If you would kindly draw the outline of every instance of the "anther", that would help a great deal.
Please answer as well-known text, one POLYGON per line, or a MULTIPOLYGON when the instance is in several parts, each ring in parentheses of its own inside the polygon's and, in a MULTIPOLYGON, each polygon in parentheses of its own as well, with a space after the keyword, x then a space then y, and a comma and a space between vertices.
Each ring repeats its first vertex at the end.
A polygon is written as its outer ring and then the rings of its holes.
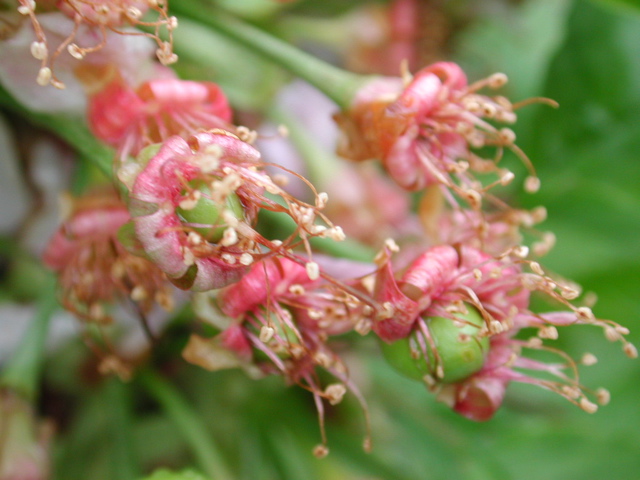
POLYGON ((638 357, 638 353, 636 348, 633 344, 626 342, 623 348, 623 349, 626 355, 630 358, 636 358, 638 357))
POLYGON ((531 193, 535 193, 539 190, 540 186, 540 181, 538 177, 532 176, 530 176, 526 178, 524 186, 526 192, 531 193))
POLYGON ((346 393, 346 388, 343 384, 337 383, 328 385, 325 389, 324 394, 329 401, 330 405, 336 405, 340 403, 346 393))
POLYGON ((586 353, 582 356, 581 361, 581 363, 586 366, 590 366, 596 364, 597 362, 597 357, 594 355, 590 353, 586 353))
POLYGON ((328 194, 325 192, 319 192, 317 196, 315 202, 316 207, 320 209, 324 208, 326 206, 328 199, 328 194))
POLYGON ((69 45, 68 44, 67 50, 70 55, 75 58, 79 60, 81 60, 85 57, 85 53, 77 44, 73 43, 69 45))
POLYGON ((220 242, 221 245, 226 246, 231 246, 237 243, 238 241, 238 237, 237 233, 235 229, 231 227, 228 228, 223 231, 223 236, 220 242))
POLYGON ((131 292, 130 297, 133 301, 139 302, 144 300, 147 299, 148 295, 145 289, 141 285, 137 285, 131 292))
POLYGON ((275 333, 275 332, 274 328, 265 325, 264 327, 263 325, 260 331, 259 338, 261 342, 266 343, 270 341, 273 337, 275 333))
POLYGON ((487 80, 487 84, 489 88, 495 89, 499 88, 503 86, 508 82, 508 78, 506 74, 499 72, 491 75, 487 80))
POLYGON ((325 457, 328 455, 329 451, 328 447, 325 445, 321 444, 316 446, 313 450, 313 454, 315 457, 320 459, 325 457))
POLYGON ((596 392, 596 395, 598 403, 603 406, 608 404, 610 401, 610 395, 609 391, 603 388, 599 388, 596 392))
POLYGON ((249 253, 245 252, 240 256, 239 261, 240 264, 247 266, 252 264, 254 260, 253 256, 249 253))
POLYGON ((594 413, 598 410, 598 406, 594 403, 588 400, 588 399, 584 397, 580 400, 579 404, 580 406, 585 412, 590 413, 594 413))
POLYGON ((319 273, 320 273, 318 264, 315 262, 307 262, 305 266, 306 271, 308 276, 310 280, 317 280, 319 277, 319 273))
POLYGON ((43 67, 39 70, 38 75, 36 80, 39 85, 44 86, 48 85, 51 81, 52 75, 51 69, 48 67, 43 67))
POLYGON ((393 238, 387 238, 384 242, 385 247, 391 251, 392 252, 396 253, 400 251, 399 247, 393 238))
POLYGON ((35 41, 30 45, 30 50, 33 57, 39 60, 42 60, 46 58, 48 54, 48 48, 44 42, 39 42, 35 41))

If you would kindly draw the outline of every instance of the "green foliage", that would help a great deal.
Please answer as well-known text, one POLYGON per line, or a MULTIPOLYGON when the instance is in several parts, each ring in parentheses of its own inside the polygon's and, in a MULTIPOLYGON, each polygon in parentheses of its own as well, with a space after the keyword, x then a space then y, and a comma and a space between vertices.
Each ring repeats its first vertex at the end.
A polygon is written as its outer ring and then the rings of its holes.
POLYGON ((143 480, 207 480, 205 477, 195 472, 190 470, 186 470, 181 472, 172 472, 165 469, 155 470, 155 472, 149 476, 144 478, 143 480))

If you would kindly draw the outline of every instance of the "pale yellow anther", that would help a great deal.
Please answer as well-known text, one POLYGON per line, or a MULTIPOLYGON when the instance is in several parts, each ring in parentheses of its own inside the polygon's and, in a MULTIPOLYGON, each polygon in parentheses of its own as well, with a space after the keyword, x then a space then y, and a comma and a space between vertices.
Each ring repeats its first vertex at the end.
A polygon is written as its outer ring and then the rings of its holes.
POLYGON ((585 412, 590 413, 595 413, 598 409, 598 405, 588 400, 588 399, 584 397, 579 402, 580 406, 585 412))
POLYGON ((508 171, 508 172, 501 176, 500 181, 501 185, 505 186, 509 184, 514 180, 515 176, 516 175, 512 172, 508 171))
POLYGON ((581 361, 581 363, 586 366, 590 366, 596 364, 597 362, 597 357, 594 355, 590 353, 586 353, 582 356, 581 361))
POLYGON ((630 343, 625 343, 623 349, 626 355, 630 358, 637 358, 638 356, 637 348, 634 345, 630 343))
POLYGON ((555 326, 547 325, 542 327, 539 330, 538 336, 541 338, 545 339, 556 340, 558 337, 558 332, 555 326))
POLYGON ((231 254, 227 253, 225 253, 221 255, 222 260, 226 262, 227 264, 231 265, 235 264, 237 260, 235 256, 231 254))
POLYGON ((310 233, 316 235, 322 235, 327 229, 328 228, 322 225, 313 225, 310 230, 310 233))
POLYGON ((51 85, 55 88, 59 90, 62 90, 66 88, 66 85, 62 82, 54 78, 52 78, 50 82, 51 85))
POLYGON ((391 252, 396 253, 400 251, 399 247, 393 238, 387 238, 384 242, 385 247, 391 251, 391 252))
POLYGON ((610 341, 612 342, 617 341, 621 339, 621 336, 613 327, 607 326, 604 330, 605 337, 610 341))
POLYGON ((45 59, 48 55, 48 48, 44 42, 35 41, 30 45, 30 50, 33 57, 39 60, 45 59))
POLYGON ((538 349, 542 347, 543 345, 542 339, 538 337, 531 337, 527 342, 527 346, 530 348, 534 349, 538 349))
POLYGON ((506 144, 512 144, 514 143, 516 139, 516 135, 513 130, 512 130, 508 128, 503 128, 499 130, 501 140, 506 144))
POLYGON ((238 226, 239 222, 238 218, 235 215, 231 210, 227 209, 225 209, 222 213, 222 218, 225 223, 231 228, 235 228, 238 226))
POLYGON ((187 240, 189 244, 194 246, 201 245, 204 241, 203 237, 198 233, 196 232, 190 231, 187 236, 187 240))
POLYGON ((289 292, 294 295, 302 295, 306 292, 303 286, 299 284, 292 284, 289 288, 289 292))
POLYGON ((307 262, 305 266, 306 271, 308 276, 310 280, 317 280, 319 277, 320 272, 319 267, 319 265, 315 262, 307 262))
POLYGON ((609 391, 603 388, 599 388, 596 392, 597 401, 600 405, 604 406, 608 404, 610 401, 611 396, 609 391))
POLYGON ((131 6, 126 9, 126 16, 135 21, 141 18, 142 16, 142 11, 138 8, 134 6, 131 6))
POLYGON ((148 298, 148 294, 144 287, 140 286, 142 285, 136 285, 131 292, 130 297, 133 301, 139 302, 147 299, 148 298))
POLYGON ((343 241, 347 238, 341 226, 335 226, 331 228, 327 230, 326 230, 323 236, 331 239, 335 241, 343 241))
POLYGON ((51 69, 48 67, 43 67, 39 70, 36 81, 39 85, 44 86, 48 85, 51 81, 52 75, 51 69))
POLYGON ((34 12, 36 7, 36 3, 35 0, 22 0, 20 5, 17 9, 20 14, 24 15, 28 15, 34 12))
POLYGON ((361 318, 356 324, 354 328, 355 331, 362 336, 366 336, 371 330, 372 325, 371 321, 367 318, 361 318))
POLYGON ((79 60, 81 60, 85 57, 85 53, 83 49, 80 48, 77 44, 73 43, 69 45, 68 44, 67 50, 70 55, 75 58, 79 60))
POLYGON ((224 229, 222 238, 219 243, 224 246, 230 246, 235 245, 238 241, 238 237, 237 233, 235 229, 231 227, 224 229))
POLYGON ((192 251, 186 247, 182 247, 183 259, 183 263, 188 267, 195 264, 195 257, 192 251))
POLYGON ((578 317, 584 320, 591 321, 595 320, 595 317, 592 311, 589 307, 584 306, 576 309, 576 314, 577 312, 578 317))
POLYGON ((202 194, 199 190, 194 190, 185 198, 179 203, 179 207, 184 210, 191 210, 195 208, 202 194))
POLYGON ((491 75, 487 80, 487 84, 490 88, 495 89, 499 88, 503 86, 508 82, 508 78, 506 74, 499 72, 491 75))
POLYGON ((270 341, 273 337, 275 333, 275 332, 274 328, 270 327, 271 326, 263 325, 260 331, 259 338, 261 342, 266 343, 270 341))
POLYGON ((328 455, 329 451, 328 447, 325 445, 321 444, 316 446, 313 450, 313 454, 315 457, 320 459, 325 457, 328 455))
POLYGON ((540 181, 538 177, 532 176, 530 176, 525 179, 525 182, 524 187, 526 192, 531 193, 535 193, 539 190, 540 186, 540 181))
POLYGON ((325 192, 320 192, 316 197, 315 204, 317 208, 321 209, 325 207, 328 201, 328 194, 325 192))
POLYGON ((249 253, 245 252, 240 256, 239 261, 240 264, 247 266, 252 264, 254 260, 253 256, 249 253))
POLYGON ((338 383, 334 384, 331 384, 326 387, 324 391, 324 395, 327 399, 331 405, 336 405, 340 403, 346 393, 346 388, 343 384, 338 383))

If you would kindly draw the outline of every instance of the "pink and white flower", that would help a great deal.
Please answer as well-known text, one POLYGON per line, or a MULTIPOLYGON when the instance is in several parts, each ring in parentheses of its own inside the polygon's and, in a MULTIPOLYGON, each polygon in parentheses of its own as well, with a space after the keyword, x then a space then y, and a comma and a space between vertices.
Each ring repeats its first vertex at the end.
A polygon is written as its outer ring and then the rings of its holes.
MULTIPOLYGON (((354 160, 380 159, 390 176, 402 187, 409 190, 419 190, 431 185, 443 185, 464 199, 474 208, 479 208, 482 194, 497 183, 508 184, 514 175, 507 170, 497 166, 505 148, 512 150, 531 168, 529 161, 515 144, 515 135, 511 129, 495 127, 492 122, 515 123, 514 106, 503 96, 488 97, 477 92, 484 87, 495 89, 504 85, 508 78, 503 74, 497 74, 473 84, 468 84, 466 76, 458 64, 441 62, 422 69, 412 77, 408 75, 406 79, 387 77, 374 80, 361 89, 355 98, 349 111, 338 114, 336 119, 344 134, 339 153, 354 160), (481 186, 473 174, 492 172, 499 178, 491 185, 481 186), (496 158, 484 160, 474 151, 483 147, 496 147, 496 158)), ((527 181, 532 191, 537 179, 527 181)))

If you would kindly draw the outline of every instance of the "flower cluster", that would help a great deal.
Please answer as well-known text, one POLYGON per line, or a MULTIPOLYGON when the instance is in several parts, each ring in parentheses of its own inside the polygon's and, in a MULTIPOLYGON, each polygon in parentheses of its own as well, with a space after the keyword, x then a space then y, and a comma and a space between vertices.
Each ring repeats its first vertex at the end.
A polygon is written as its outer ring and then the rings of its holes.
MULTIPOLYGON (((190 338, 181 355, 189 362, 213 371, 237 366, 254 376, 277 374, 311 392, 319 415, 322 441, 314 452, 319 458, 329 452, 324 427, 326 402, 335 405, 351 392, 361 405, 368 423, 368 407, 340 354, 355 334, 336 348, 333 338, 354 332, 375 337, 387 362, 400 372, 423 383, 452 409, 474 420, 488 420, 500 407, 508 384, 516 380, 552 390, 589 413, 609 401, 606 390, 591 391, 580 382, 577 362, 544 342, 558 338, 558 328, 580 324, 602 327, 607 339, 620 342, 629 358, 638 356, 634 346, 626 340, 627 329, 610 320, 597 319, 588 305, 577 303, 580 288, 547 272, 537 260, 553 246, 554 235, 534 229, 547 216, 543 206, 527 212, 513 207, 493 193, 516 179, 503 160, 505 150, 514 153, 530 171, 523 188, 534 193, 540 185, 531 161, 515 142, 516 109, 534 100, 553 105, 551 100, 537 98, 514 104, 504 96, 485 94, 505 86, 508 77, 500 73, 470 84, 460 65, 441 61, 410 75, 406 63, 401 77, 358 77, 312 59, 246 24, 213 15, 204 19, 228 36, 313 81, 344 109, 333 116, 341 131, 338 154, 358 162, 377 158, 384 169, 347 168, 320 189, 294 171, 263 158, 256 129, 266 112, 235 112, 222 87, 209 81, 183 80, 168 66, 178 60, 173 51, 173 31, 178 24, 164 0, 66 0, 41 2, 18 0, 17 12, 31 21, 9 32, 16 52, 26 47, 40 63, 36 83, 64 89, 66 84, 54 73, 54 64, 80 88, 81 101, 51 105, 34 100, 34 110, 72 110, 81 104, 92 137, 117 151, 104 170, 115 189, 79 195, 44 252, 44 263, 57 273, 62 305, 81 319, 101 326, 111 322, 123 304, 133 309, 150 335, 146 319, 156 304, 171 311, 174 286, 186 292, 182 296, 199 322, 189 322, 190 338), (130 46, 139 36, 145 41, 135 55, 117 55, 118 45, 130 46), (292 174, 308 191, 298 199, 286 183, 292 174), (534 296, 558 306, 559 311, 537 313, 534 296), (538 351, 555 354, 561 361, 547 364, 537 358, 538 351), (372 246, 380 252, 357 264, 372 246), (345 230, 353 242, 344 246, 345 230), (251 127, 236 124, 244 118, 251 127)), ((391 49, 416 61, 413 49, 416 25, 408 25, 415 3, 394 2, 391 49)), ((20 77, 2 70, 0 80, 10 78, 11 90, 21 91, 20 77)), ((580 363, 592 364, 596 357, 587 353, 580 363)), ((300 151, 313 149, 298 137, 300 151)), ((325 165, 308 165, 311 174, 325 165)))

